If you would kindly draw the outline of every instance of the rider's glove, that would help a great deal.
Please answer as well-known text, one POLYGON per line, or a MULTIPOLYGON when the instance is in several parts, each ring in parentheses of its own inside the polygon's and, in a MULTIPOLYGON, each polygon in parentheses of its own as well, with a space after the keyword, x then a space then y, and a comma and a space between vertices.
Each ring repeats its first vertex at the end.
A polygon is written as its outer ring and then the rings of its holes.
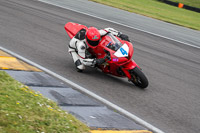
POLYGON ((108 55, 107 54, 104 58, 96 59, 95 60, 96 65, 99 65, 104 63, 107 59, 110 60, 111 60, 110 56, 108 55))
POLYGON ((106 60, 103 58, 99 58, 101 59, 95 59, 96 65, 99 65, 105 62, 106 60))
POLYGON ((120 32, 119 32, 117 36, 123 40, 128 41, 130 42, 129 37, 127 35, 123 34, 120 32))

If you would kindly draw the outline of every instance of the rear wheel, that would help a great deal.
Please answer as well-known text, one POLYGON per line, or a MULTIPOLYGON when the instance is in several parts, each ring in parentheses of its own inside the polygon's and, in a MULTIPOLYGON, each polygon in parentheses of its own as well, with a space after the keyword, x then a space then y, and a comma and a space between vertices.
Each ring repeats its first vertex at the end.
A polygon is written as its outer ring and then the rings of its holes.
POLYGON ((137 67, 135 67, 135 68, 129 71, 131 75, 131 80, 129 80, 137 86, 141 88, 146 88, 148 85, 148 81, 146 77, 142 71, 137 67))

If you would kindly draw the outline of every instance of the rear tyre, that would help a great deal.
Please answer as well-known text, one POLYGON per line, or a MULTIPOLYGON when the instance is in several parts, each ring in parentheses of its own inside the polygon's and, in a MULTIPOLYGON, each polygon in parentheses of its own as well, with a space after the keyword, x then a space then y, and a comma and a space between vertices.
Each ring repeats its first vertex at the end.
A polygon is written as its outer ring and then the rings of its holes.
POLYGON ((146 77, 142 71, 137 67, 133 68, 135 69, 130 70, 131 78, 131 82, 135 84, 137 86, 141 88, 146 88, 148 85, 148 81, 146 77))

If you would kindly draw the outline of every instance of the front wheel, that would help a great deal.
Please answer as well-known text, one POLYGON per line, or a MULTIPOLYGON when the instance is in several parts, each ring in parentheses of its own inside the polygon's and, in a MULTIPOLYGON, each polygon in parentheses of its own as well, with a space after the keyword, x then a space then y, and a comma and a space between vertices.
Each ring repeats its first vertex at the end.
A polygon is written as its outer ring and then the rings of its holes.
POLYGON ((129 71, 131 75, 131 77, 130 81, 136 85, 137 86, 141 88, 146 88, 148 85, 148 81, 146 77, 142 71, 137 67, 135 67, 135 68, 129 71))

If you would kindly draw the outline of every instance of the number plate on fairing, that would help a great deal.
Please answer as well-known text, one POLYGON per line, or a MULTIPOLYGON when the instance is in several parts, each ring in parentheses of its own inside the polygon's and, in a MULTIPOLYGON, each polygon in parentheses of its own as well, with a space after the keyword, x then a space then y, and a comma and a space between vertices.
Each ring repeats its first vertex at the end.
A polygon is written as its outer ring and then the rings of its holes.
POLYGON ((117 50, 114 54, 115 56, 120 57, 128 57, 129 49, 128 45, 126 44, 125 44, 117 50))

